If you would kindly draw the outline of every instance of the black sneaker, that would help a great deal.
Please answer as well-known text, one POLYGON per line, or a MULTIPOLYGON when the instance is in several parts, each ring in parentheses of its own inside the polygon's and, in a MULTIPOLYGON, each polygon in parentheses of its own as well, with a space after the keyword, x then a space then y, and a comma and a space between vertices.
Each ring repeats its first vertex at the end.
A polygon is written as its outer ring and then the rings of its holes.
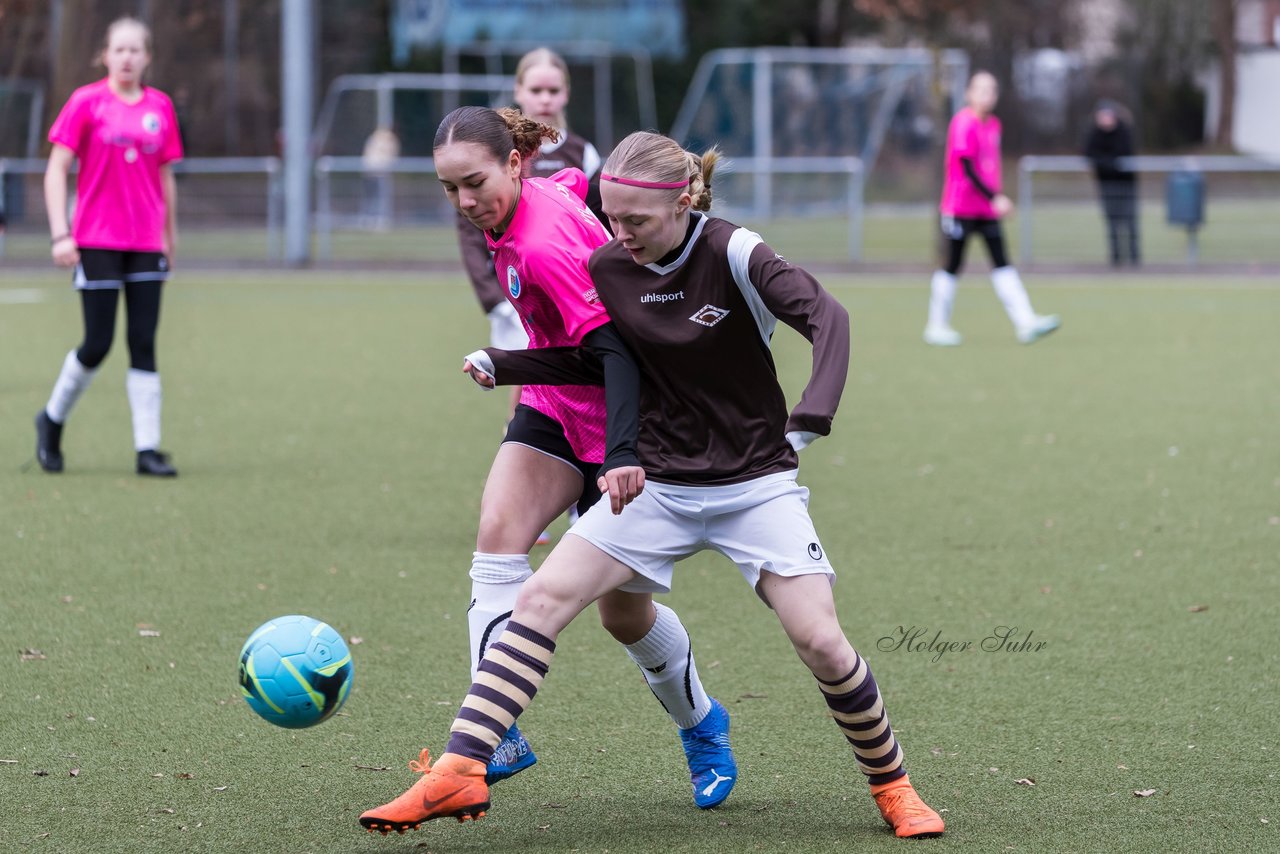
POLYGON ((49 417, 46 411, 42 409, 35 418, 36 440, 36 458, 40 466, 45 472, 56 473, 63 471, 64 463, 60 443, 63 425, 55 422, 49 417))
POLYGON ((157 450, 146 450, 137 452, 137 461, 136 470, 139 475, 162 477, 177 477, 177 471, 169 462, 168 455, 157 450))

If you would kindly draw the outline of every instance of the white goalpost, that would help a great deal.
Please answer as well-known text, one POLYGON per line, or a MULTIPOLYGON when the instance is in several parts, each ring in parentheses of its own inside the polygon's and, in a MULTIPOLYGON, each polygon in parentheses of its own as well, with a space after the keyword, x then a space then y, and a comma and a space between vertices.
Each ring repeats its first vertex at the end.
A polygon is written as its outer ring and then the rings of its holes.
POLYGON ((945 98, 955 109, 961 104, 970 61, 964 51, 911 48, 767 48, 722 49, 708 53, 700 62, 670 134, 691 150, 716 145, 729 157, 724 172, 749 179, 735 182, 728 207, 751 217, 767 219, 774 216, 848 216, 849 258, 860 259, 865 186, 891 137, 917 140, 920 153, 931 150, 933 136, 946 130, 933 115, 936 104, 945 98))

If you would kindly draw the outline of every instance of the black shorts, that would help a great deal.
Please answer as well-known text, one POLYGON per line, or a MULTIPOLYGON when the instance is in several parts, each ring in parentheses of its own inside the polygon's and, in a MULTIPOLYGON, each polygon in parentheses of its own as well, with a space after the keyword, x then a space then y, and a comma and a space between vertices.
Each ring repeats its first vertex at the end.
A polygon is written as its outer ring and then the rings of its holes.
POLYGON ((577 502, 578 514, 584 514, 601 496, 597 483, 600 464, 582 461, 576 457, 562 427, 558 422, 541 412, 524 404, 518 404, 508 427, 503 442, 522 445, 562 461, 578 469, 583 478, 583 490, 577 502))
POLYGON ((80 261, 73 274, 73 284, 78 289, 86 290, 119 289, 126 283, 153 281, 162 282, 168 278, 169 268, 166 256, 160 252, 150 252, 108 249, 80 248, 80 261))
POLYGON ((954 217, 943 215, 941 219, 942 232, 948 238, 947 259, 944 271, 953 274, 958 274, 964 262, 965 246, 970 235, 978 234, 984 240, 994 269, 1009 265, 1003 240, 1000 219, 954 217))
POLYGON ((971 234, 977 234, 987 239, 1002 238, 1001 222, 997 219, 962 217, 955 217, 944 215, 941 218, 941 227, 945 236, 953 240, 966 240, 971 234))

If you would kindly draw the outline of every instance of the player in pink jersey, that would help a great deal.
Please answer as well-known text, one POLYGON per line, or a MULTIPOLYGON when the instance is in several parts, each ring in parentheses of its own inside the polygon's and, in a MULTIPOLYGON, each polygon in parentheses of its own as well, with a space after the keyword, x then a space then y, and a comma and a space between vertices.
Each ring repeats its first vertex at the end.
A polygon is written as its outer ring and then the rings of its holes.
MULTIPOLYGON (((506 296, 523 321, 532 347, 596 345, 595 333, 610 320, 597 297, 586 267, 593 250, 609 241, 608 234, 584 202, 586 175, 574 168, 549 179, 523 177, 524 160, 559 131, 523 116, 519 111, 464 107, 447 115, 433 140, 435 165, 446 194, 458 211, 486 234, 506 296)), ((533 574, 527 556, 539 532, 573 504, 584 512, 600 497, 596 477, 605 456, 605 393, 597 386, 526 386, 491 468, 483 493, 476 548, 471 566, 472 602, 469 612, 472 678, 488 646, 502 634, 523 582, 533 574)), ((623 645, 682 734, 698 807, 720 804, 732 789, 737 770, 728 743, 728 719, 701 686, 687 633, 674 610, 653 602, 651 593, 617 593, 601 600, 599 610, 604 627, 623 645), (705 780, 713 765, 722 781, 708 790, 705 780)), ((526 768, 536 760, 514 725, 489 759, 487 777, 496 781, 526 768)), ((622 361, 607 341, 601 356, 607 372, 622 361)))
MULTIPOLYGON (((543 46, 528 52, 517 62, 513 95, 515 103, 526 116, 560 130, 558 139, 545 141, 524 163, 525 177, 548 177, 566 168, 577 168, 584 172, 588 180, 587 204, 600 217, 598 179, 601 156, 591 142, 568 129, 565 113, 570 97, 570 77, 568 65, 560 55, 543 46)), ((529 346, 525 329, 497 282, 493 260, 483 232, 475 228, 459 213, 457 224, 460 253, 475 294, 490 323, 490 341, 492 346, 502 349, 517 349, 529 346)), ((507 414, 508 420, 520 398, 519 386, 511 388, 511 408, 507 414)))
POLYGON ((75 90, 48 133, 52 147, 44 184, 54 264, 74 268, 73 284, 80 291, 84 322, 84 341, 67 355, 48 402, 36 418, 37 460, 46 472, 61 472, 63 467, 61 430, 77 400, 89 385, 112 345, 119 294, 124 290, 130 364, 125 383, 132 413, 137 474, 170 477, 177 473, 160 448, 161 387, 154 349, 163 283, 168 275, 176 238, 176 189, 171 164, 184 155, 171 99, 141 81, 151 58, 149 28, 133 18, 120 18, 109 26, 101 59, 107 70, 107 78, 75 90), (68 173, 75 159, 80 160, 74 221, 67 226, 68 173))
POLYGON ((943 194, 940 206, 942 229, 949 242, 946 266, 933 274, 928 319, 923 337, 926 343, 937 346, 958 346, 963 339, 950 323, 957 282, 969 236, 976 233, 984 238, 991 260, 993 286, 1013 325, 1018 341, 1030 344, 1058 329, 1061 320, 1055 315, 1043 316, 1035 314, 1018 272, 1007 260, 1000 220, 1014 208, 1010 198, 1002 192, 1001 155, 1001 124, 993 112, 999 93, 997 81, 989 72, 981 71, 973 75, 966 91, 966 106, 953 117, 948 130, 943 194))

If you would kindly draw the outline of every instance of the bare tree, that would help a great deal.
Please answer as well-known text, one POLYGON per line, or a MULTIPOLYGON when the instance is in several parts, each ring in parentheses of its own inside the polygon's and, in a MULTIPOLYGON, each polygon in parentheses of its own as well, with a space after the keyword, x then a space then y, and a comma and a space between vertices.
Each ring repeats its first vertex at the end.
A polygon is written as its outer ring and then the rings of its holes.
POLYGON ((1237 84, 1237 56, 1236 33, 1239 0, 1213 0, 1212 30, 1220 65, 1220 103, 1215 143, 1220 147, 1231 148, 1233 144, 1234 112, 1237 84))

